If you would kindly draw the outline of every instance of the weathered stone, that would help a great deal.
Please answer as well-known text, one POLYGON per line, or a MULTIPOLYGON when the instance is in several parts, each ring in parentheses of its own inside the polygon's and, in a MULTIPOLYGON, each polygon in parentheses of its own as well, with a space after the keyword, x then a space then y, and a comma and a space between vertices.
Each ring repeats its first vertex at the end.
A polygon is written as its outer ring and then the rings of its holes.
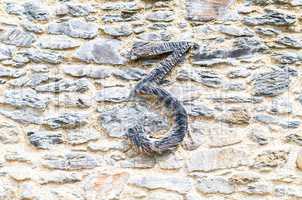
POLYGON ((289 2, 289 0, 252 0, 253 3, 257 5, 263 5, 278 4, 285 4, 289 2))
POLYGON ((44 82, 49 80, 51 78, 48 73, 33 73, 29 75, 28 75, 15 79, 9 81, 8 83, 13 86, 18 87, 29 87, 33 88, 44 82))
POLYGON ((24 11, 24 7, 21 5, 14 2, 4 2, 6 12, 9 14, 16 15, 21 15, 24 11))
POLYGON ((11 110, 7 110, 1 109, 0 112, 0 114, 13 120, 20 123, 25 124, 41 124, 42 122, 42 120, 39 113, 30 109, 25 109, 11 110))
POLYGON ((292 25, 297 21, 296 16, 289 14, 287 14, 273 10, 266 10, 266 12, 264 15, 255 17, 247 17, 243 19, 244 24, 249 25, 255 26, 258 25, 267 25, 284 26, 288 26, 292 25))
POLYGON ((246 87, 244 86, 246 85, 240 82, 228 82, 230 83, 225 83, 223 86, 223 90, 228 91, 241 91, 245 90, 246 87))
POLYGON ((121 46, 121 44, 118 40, 110 39, 97 39, 86 43, 78 49, 74 55, 74 57, 80 60, 88 63, 107 64, 124 64, 126 60, 121 55, 119 51, 121 46))
POLYGON ((157 156, 157 161, 161 169, 170 170, 178 169, 182 167, 183 167, 184 163, 184 158, 176 152, 177 153, 172 153, 161 155, 158 158, 157 156))
POLYGON ((45 8, 46 6, 41 4, 41 3, 34 1, 30 1, 32 2, 27 2, 23 4, 24 9, 24 13, 28 18, 28 19, 32 20, 43 21, 47 21, 49 18, 49 13, 45 8))
POLYGON ((236 107, 229 109, 228 109, 219 116, 215 117, 219 120, 223 121, 227 123, 236 124, 249 124, 251 117, 247 109, 243 108, 236 107))
POLYGON ((43 124, 53 129, 64 128, 75 128, 81 126, 82 126, 88 123, 88 116, 87 114, 79 113, 65 113, 54 116, 47 117, 43 120, 43 124))
POLYGON ((146 16, 146 19, 153 22, 168 22, 173 21, 175 17, 174 16, 174 12, 170 11, 156 11, 151 13, 146 16))
POLYGON ((239 70, 235 70, 228 72, 227 76, 230 78, 234 79, 235 78, 245 78, 251 75, 251 72, 249 70, 245 69, 237 69, 239 70))
POLYGON ((1 123, 0 124, 0 142, 4 144, 10 144, 17 143, 19 140, 19 131, 15 125, 3 122, 1 123))
POLYGON ((267 195, 272 193, 272 185, 262 182, 258 182, 256 183, 248 184, 247 186, 243 187, 240 191, 247 194, 252 195, 267 195))
POLYGON ((240 96, 237 95, 225 95, 221 96, 213 96, 209 97, 209 99, 215 102, 220 103, 222 102, 227 103, 259 103, 263 101, 263 98, 259 97, 240 96))
POLYGON ((230 194, 235 192, 235 187, 227 180, 221 177, 206 177, 198 180, 197 185, 197 189, 201 192, 207 194, 213 194, 217 193, 224 194, 230 194))
POLYGON ((250 36, 250 37, 255 35, 255 33, 250 29, 246 27, 244 28, 242 28, 238 26, 230 26, 222 25, 220 28, 220 32, 221 32, 228 35, 240 37, 245 36, 250 36))
POLYGON ((66 153, 62 155, 52 154, 48 154, 44 156, 43 157, 44 161, 43 165, 48 168, 50 169, 69 170, 75 170, 92 169, 98 166, 98 162, 97 161, 94 157, 88 154, 83 153, 69 152, 71 153, 66 153))
POLYGON ((252 183, 253 183, 259 180, 260 178, 257 174, 249 172, 244 173, 244 172, 242 173, 237 173, 233 175, 229 178, 229 180, 232 184, 241 185, 246 185, 252 183))
POLYGON ((7 151, 5 155, 4 156, 6 161, 11 162, 9 161, 18 162, 31 163, 30 154, 28 154, 28 152, 17 150, 19 151, 7 151))
POLYGON ((259 144, 260 145, 266 145, 268 144, 270 140, 269 135, 271 134, 269 130, 268 129, 264 129, 261 127, 257 128, 253 127, 249 135, 249 138, 253 141, 259 144))
POLYGON ((14 180, 19 181, 27 181, 31 179, 33 175, 33 169, 31 167, 25 166, 11 166, 11 167, 6 170, 6 171, 10 177, 14 180))
POLYGON ((280 98, 273 98, 272 103, 272 105, 270 111, 273 113, 282 114, 286 114, 291 113, 293 109, 292 110, 292 105, 288 98, 284 98, 278 97, 280 98))
POLYGON ((113 75, 126 80, 141 80, 145 75, 146 77, 146 75, 145 71, 139 68, 125 68, 127 69, 122 69, 113 71, 113 75))
POLYGON ((287 91, 289 87, 290 79, 290 73, 286 70, 272 70, 274 71, 263 73, 257 74, 253 79, 254 95, 259 96, 275 96, 283 93, 287 91))
POLYGON ((164 31, 159 33, 155 32, 151 32, 139 34, 137 37, 138 38, 145 41, 150 42, 168 41, 171 39, 172 35, 167 32, 164 31))
POLYGON ((11 28, 6 31, 0 34, 0 41, 6 44, 10 45, 14 45, 20 47, 30 47, 35 40, 36 40, 34 35, 30 33, 26 32, 23 31, 17 28, 11 28))
POLYGON ((155 166, 156 162, 155 158, 147 156, 142 155, 140 156, 139 156, 125 160, 120 162, 120 166, 123 168, 127 168, 144 169, 153 168, 155 166))
POLYGON ((287 120, 281 120, 283 119, 274 116, 262 114, 258 114, 253 118, 258 121, 262 123, 276 125, 280 126, 284 128, 289 128, 293 129, 294 128, 298 128, 300 126, 301 122, 301 121, 294 120, 290 120, 286 119, 287 120))
POLYGON ((269 170, 276 167, 284 165, 287 161, 289 152, 283 151, 284 150, 276 151, 272 151, 268 150, 260 154, 258 154, 253 165, 253 167, 264 171, 269 170))
POLYGON ((86 66, 65 66, 63 70, 64 70, 64 73, 76 77, 86 77, 90 78, 101 79, 105 78, 110 77, 112 73, 113 73, 111 69, 93 67, 90 68, 86 66))
POLYGON ((230 47, 229 41, 222 44, 219 41, 213 42, 209 44, 201 46, 200 47, 195 53, 194 51, 193 60, 193 64, 200 65, 204 65, 204 61, 209 61, 217 59, 224 59, 222 60, 228 59, 239 58, 243 56, 249 56, 254 54, 263 52, 267 50, 267 46, 259 39, 255 37, 240 37, 236 39, 233 42, 232 46, 230 47))
POLYGON ((93 12, 94 12, 94 10, 92 6, 88 4, 79 4, 71 3, 67 3, 62 5, 55 10, 55 12, 57 16, 70 15, 75 17, 86 16, 93 12))
POLYGON ((26 133, 30 143, 37 148, 42 149, 49 149, 54 147, 55 145, 60 144, 64 142, 62 135, 63 134, 58 133, 54 133, 45 131, 31 131, 26 133))
POLYGON ((91 39, 97 36, 98 32, 98 25, 95 23, 88 23, 82 20, 78 19, 72 19, 68 21, 60 23, 53 23, 49 24, 48 29, 48 33, 53 34, 63 34, 67 35, 71 37, 87 39, 91 39))
POLYGON ((138 11, 144 8, 143 7, 143 6, 137 2, 131 1, 133 2, 106 2, 101 5, 101 9, 107 11, 114 10, 118 10, 132 12, 138 11))
POLYGON ((222 79, 215 73, 211 71, 192 70, 182 69, 184 70, 179 71, 177 78, 179 80, 191 80, 204 84, 205 86, 212 87, 216 88, 221 86, 222 82, 222 79))
POLYGON ((109 14, 103 15, 102 20, 105 23, 122 22, 126 22, 135 21, 139 19, 139 18, 134 15, 132 14, 134 13, 128 13, 122 14, 124 13, 120 13, 116 14, 109 14))
POLYGON ((119 172, 107 174, 106 173, 96 172, 98 173, 93 173, 86 178, 83 182, 83 186, 82 186, 86 192, 84 196, 88 199, 101 200, 108 199, 120 199, 119 197, 122 192, 127 185, 127 182, 129 178, 129 174, 126 172, 119 172))
POLYGON ((277 30, 272 28, 258 27, 256 29, 256 33, 266 36, 275 36, 280 34, 281 32, 277 30))
POLYGON ((0 77, 3 77, 16 78, 20 77, 26 74, 26 71, 25 70, 21 70, 10 68, 4 67, 0 67, 0 77))
POLYGON ((130 26, 128 25, 112 26, 114 25, 105 25, 103 28, 103 30, 105 33, 114 37, 128 36, 132 34, 132 30, 130 26))
POLYGON ((70 108, 87 108, 91 107, 93 102, 93 98, 88 96, 79 95, 69 94, 62 94, 57 98, 52 100, 55 106, 59 107, 70 108))
POLYGON ((276 43, 283 45, 287 47, 292 48, 301 49, 302 47, 302 42, 301 38, 300 38, 293 36, 281 36, 277 38, 276 43))
POLYGON ((60 64, 62 61, 63 63, 64 56, 63 56, 59 53, 54 51, 42 50, 34 49, 30 49, 26 51, 26 56, 31 60, 36 63, 45 63, 56 64, 60 64))
POLYGON ((291 64, 300 63, 302 60, 302 54, 301 54, 297 52, 283 52, 281 53, 277 53, 274 57, 274 59, 281 63, 282 64, 291 64))
POLYGON ((40 92, 51 92, 55 93, 66 92, 84 92, 88 90, 89 81, 88 80, 83 78, 84 79, 80 79, 72 81, 66 80, 66 79, 55 82, 50 83, 42 85, 35 87, 35 91, 36 90, 40 92))
POLYGON ((0 182, 0 199, 5 200, 17 199, 18 198, 16 193, 18 192, 16 191, 18 186, 12 183, 12 181, 8 181, 7 179, 2 179, 1 177, 0 182))
POLYGON ((40 95, 36 94, 38 93, 31 89, 22 89, 20 90, 9 90, 5 92, 5 96, 3 102, 4 103, 9 104, 18 108, 31 107, 33 108, 45 110, 47 108, 48 104, 49 101, 45 98, 40 95))
POLYGON ((87 129, 89 130, 79 130, 69 131, 67 134, 67 138, 66 136, 67 143, 74 145, 77 145, 87 143, 87 142, 96 140, 100 138, 100 134, 97 132, 93 130, 87 129))
POLYGON ((300 146, 302 146, 302 134, 301 136, 298 132, 297 134, 290 134, 286 136, 286 141, 290 143, 294 143, 300 146))
POLYGON ((49 36, 40 37, 38 41, 37 42, 38 46, 39 46, 44 49, 61 50, 74 48, 80 46, 80 43, 64 35, 60 35, 56 36, 49 35, 49 36))
POLYGON ((154 174, 150 175, 151 174, 148 175, 132 177, 130 178, 129 183, 139 187, 141 187, 153 190, 156 189, 162 189, 174 191, 178 192, 183 194, 188 192, 192 187, 192 183, 190 179, 182 177, 183 178, 172 176, 168 176, 161 174, 154 174))
POLYGON ((290 5, 295 6, 302 6, 302 1, 300 0, 291 0, 290 3, 290 5))
POLYGON ((50 171, 52 172, 43 173, 39 174, 38 182, 43 185, 48 184, 69 184, 76 183, 82 181, 83 177, 81 174, 73 172, 57 171, 50 171))
POLYGON ((121 138, 125 135, 129 128, 133 127, 136 125, 142 125, 145 129, 146 132, 156 132, 165 128, 167 128, 167 119, 162 117, 162 116, 155 112, 150 111, 147 105, 136 105, 134 106, 115 107, 109 110, 101 111, 100 121, 102 127, 104 127, 108 134, 112 137, 116 137, 121 138))
POLYGON ((110 87, 108 88, 102 88, 100 92, 96 93, 96 97, 95 98, 97 102, 119 102, 128 101, 131 90, 132 89, 130 89, 126 87, 110 87))
POLYGON ((212 20, 218 18, 222 15, 226 14, 227 9, 230 5, 233 2, 229 0, 218 1, 214 0, 188 0, 186 1, 187 15, 187 19, 190 20, 195 21, 199 21, 203 22, 212 20))
POLYGON ((207 172, 221 169, 234 168, 242 166, 249 165, 249 155, 245 152, 237 149, 231 148, 224 148, 226 149, 221 149, 201 150, 196 150, 192 152, 190 157, 187 163, 188 170, 191 172, 198 171, 202 171, 207 172))
POLYGON ((35 33, 38 33, 39 34, 44 32, 44 29, 39 25, 27 20, 26 20, 24 21, 23 21, 21 25, 23 29, 24 28, 27 31, 35 33))

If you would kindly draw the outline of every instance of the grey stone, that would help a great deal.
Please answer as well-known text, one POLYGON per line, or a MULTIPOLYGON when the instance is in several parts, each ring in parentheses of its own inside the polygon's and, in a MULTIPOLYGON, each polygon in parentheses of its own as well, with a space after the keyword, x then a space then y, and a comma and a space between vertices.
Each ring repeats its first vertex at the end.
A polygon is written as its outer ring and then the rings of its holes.
POLYGON ((300 188, 294 188, 290 186, 284 185, 277 185, 276 187, 275 185, 274 191, 277 197, 294 198, 298 198, 296 199, 302 198, 302 193, 300 188))
POLYGON ((262 182, 259 182, 257 183, 253 183, 249 184, 241 189, 240 191, 247 194, 254 195, 267 195, 272 193, 272 185, 262 182))
POLYGON ((57 8, 55 12, 57 16, 67 15, 68 14, 75 17, 86 16, 90 15, 89 14, 94 12, 94 8, 91 5, 87 4, 81 4, 71 3, 67 3, 57 8))
POLYGON ((244 96, 236 95, 226 95, 228 94, 221 96, 212 96, 207 99, 209 99, 215 102, 219 103, 223 102, 226 103, 261 103, 263 100, 263 98, 259 97, 253 97, 242 95, 244 96))
POLYGON ((96 23, 92 23, 86 22, 82 20, 78 19, 72 19, 70 20, 65 22, 59 23, 50 23, 48 26, 48 33, 53 34, 63 34, 67 35, 71 37, 87 39, 91 39, 97 36, 99 27, 96 23))
POLYGON ((62 35, 56 36, 50 35, 48 36, 40 37, 38 41, 37 40, 37 45, 41 48, 45 49, 60 50, 69 49, 74 48, 80 46, 80 43, 68 37, 69 36, 62 35))
POLYGON ((52 129, 65 128, 74 128, 83 126, 87 124, 88 122, 88 116, 87 114, 79 113, 63 113, 55 116, 51 116, 44 118, 43 123, 45 125, 52 129))
POLYGON ((124 11, 133 12, 141 10, 143 7, 142 5, 138 3, 133 1, 134 2, 106 2, 101 5, 101 9, 107 11, 116 10, 120 10, 124 11))
POLYGON ((23 4, 24 10, 23 14, 24 14, 31 20, 44 21, 48 21, 49 17, 49 13, 45 8, 46 6, 36 1, 30 1, 32 2, 27 2, 23 4))
POLYGON ((281 53, 277 53, 274 57, 274 59, 278 61, 279 63, 284 64, 291 64, 300 63, 302 60, 302 54, 301 54, 297 52, 283 52, 281 53))
POLYGON ((110 69, 93 67, 89 68, 85 66, 65 66, 64 69, 63 69, 66 74, 76 77, 85 77, 99 79, 103 79, 111 76, 112 72, 112 70, 110 69))
POLYGON ((69 152, 71 153, 66 153, 61 155, 59 154, 48 154, 44 156, 43 157, 44 160, 43 165, 48 168, 50 169, 67 170, 75 170, 92 169, 98 166, 98 163, 96 159, 91 155, 85 153, 69 152))
POLYGON ((233 70, 229 72, 228 72, 227 76, 230 78, 234 79, 235 78, 245 78, 251 75, 251 72, 249 70, 242 68, 244 69, 233 70))
POLYGON ((26 86, 33 88, 44 82, 49 80, 50 78, 48 73, 33 73, 29 75, 28 75, 12 80, 9 81, 9 84, 16 87, 28 87, 26 86))
POLYGON ((198 180, 197 185, 197 189, 201 192, 207 194, 213 194, 217 193, 224 194, 231 194, 235 192, 235 187, 227 180, 221 177, 206 177, 198 180))
POLYGON ((141 187, 153 190, 156 189, 161 189, 179 192, 179 193, 184 194, 188 192, 192 187, 192 183, 190 179, 189 178, 181 177, 169 176, 161 174, 149 174, 149 175, 133 177, 130 178, 129 183, 139 187, 141 187))
POLYGON ((274 70, 270 72, 261 73, 254 76, 252 80, 253 81, 254 95, 259 96, 276 96, 285 92, 288 90, 290 81, 290 73, 286 70, 274 70))
POLYGON ((0 41, 6 44, 13 45, 20 47, 29 47, 34 43, 36 39, 34 35, 32 33, 26 32, 23 31, 17 28, 11 28, 7 30, 0 34, 0 41))
POLYGON ((128 101, 130 95, 131 89, 130 89, 126 87, 110 87, 108 88, 104 88, 100 91, 96 93, 96 97, 95 98, 97 102, 119 102, 128 101))
POLYGON ((253 167, 264 171, 269 170, 272 168, 276 168, 276 167, 284 165, 287 161, 289 152, 281 150, 278 151, 274 150, 276 151, 267 150, 269 151, 265 151, 257 155, 254 162, 253 167))
POLYGON ((7 110, 1 109, 0 112, 0 114, 13 120, 20 123, 25 124, 41 124, 42 122, 42 120, 39 113, 30 109, 9 110, 7 110))
POLYGON ((292 103, 290 102, 288 98, 284 98, 278 97, 280 98, 273 98, 272 103, 271 109, 269 110, 273 113, 280 114, 285 114, 292 113, 293 109, 292 107, 292 103))
POLYGON ((276 43, 283 45, 287 47, 292 48, 301 49, 302 47, 302 42, 301 38, 300 38, 293 36, 281 36, 277 38, 276 43))
POLYGON ((233 168, 237 168, 237 167, 249 165, 250 161, 249 160, 249 155, 244 151, 233 148, 223 148, 225 149, 220 149, 200 150, 196 150, 192 152, 188 160, 187 165, 189 172, 193 172, 198 171, 208 172, 221 169, 233 168))
POLYGON ((256 33, 266 36, 275 36, 280 34, 281 32, 277 30, 272 28, 258 27, 256 29, 256 33))
POLYGON ((16 126, 15 125, 4 122, 3 122, 1 123, 0 124, 0 142, 3 144, 10 144, 17 143, 19 140, 19 132, 16 126))
POLYGON ((73 81, 65 79, 59 81, 46 84, 35 87, 35 90, 41 92, 51 92, 55 93, 66 92, 84 92, 88 90, 89 89, 88 86, 89 82, 88 80, 83 78, 84 79, 73 80, 73 81))
POLYGON ((250 36, 250 37, 255 35, 255 33, 250 29, 246 27, 244 28, 242 28, 238 26, 231 26, 223 25, 219 27, 220 31, 221 32, 228 35, 240 37, 245 36, 250 36))
POLYGON ((113 75, 122 79, 129 80, 141 80, 145 75, 146 77, 146 75, 145 71, 139 68, 128 68, 124 69, 116 70, 113 71, 113 75))
POLYGON ((278 4, 285 4, 289 2, 289 0, 252 0, 252 2, 256 5, 260 5, 264 6, 262 5, 278 4))
POLYGON ((140 105, 128 106, 118 107, 118 106, 108 110, 101 111, 100 121, 101 125, 107 132, 111 137, 116 137, 121 138, 125 135, 129 128, 133 127, 136 125, 140 125, 144 127, 146 132, 156 132, 165 128, 167 128, 167 119, 162 117, 162 116, 155 112, 151 112, 150 107, 149 109, 147 105, 144 104, 140 105))
POLYGON ((4 2, 6 12, 9 14, 16 15, 21 15, 24 11, 24 7, 21 5, 17 3, 13 2, 4 2))
POLYGON ((182 167, 183 167, 184 163, 184 158, 176 153, 170 153, 168 154, 164 154, 159 156, 156 160, 159 165, 161 169, 168 170, 173 170, 178 169, 182 167))
POLYGON ((102 20, 105 23, 122 22, 126 22, 135 21, 139 19, 139 18, 134 15, 130 14, 124 14, 120 13, 118 14, 109 14, 103 15, 102 20))
POLYGON ((13 47, 5 45, 1 45, 0 48, 0 61, 7 60, 11 59, 13 55, 13 54, 15 51, 15 47, 13 47))
POLYGON ((299 127, 301 123, 301 121, 295 120, 283 120, 277 117, 276 117, 269 115, 262 114, 258 114, 255 116, 255 120, 265 124, 269 124, 281 126, 283 128, 285 128, 294 129, 299 127))
POLYGON ((125 160, 120 162, 120 166, 123 168, 127 168, 142 169, 146 169, 153 168, 155 166, 156 162, 155 158, 147 156, 142 156, 144 155, 140 156, 139 156, 125 160))
POLYGON ((170 22, 174 20, 175 16, 174 17, 174 12, 170 11, 156 11, 151 13, 146 16, 146 19, 153 22, 170 22))
POLYGON ((60 144, 64 142, 62 134, 58 133, 54 133, 45 131, 31 131, 26 133, 30 143, 37 148, 42 149, 48 149, 53 148, 56 146, 54 145, 60 144))
POLYGON ((105 33, 111 36, 115 37, 128 36, 132 34, 132 30, 130 26, 128 25, 112 26, 114 25, 104 25, 103 30, 105 33))
POLYGON ((39 25, 27 20, 23 21, 21 24, 22 28, 23 28, 27 31, 35 33, 38 33, 39 34, 44 32, 44 29, 39 25))
POLYGON ((255 17, 247 17, 243 19, 244 24, 249 25, 255 26, 258 25, 267 25, 284 26, 288 26, 292 25, 297 21, 296 16, 290 14, 286 14, 275 10, 266 10, 266 12, 264 15, 255 17))
POLYGON ((214 110, 198 102, 194 102, 195 101, 191 102, 186 102, 185 101, 184 106, 188 114, 195 117, 200 116, 206 117, 209 118, 213 118, 214 116, 214 110))
POLYGON ((172 36, 167 32, 159 32, 161 33, 154 32, 150 32, 148 33, 143 33, 138 35, 137 38, 138 38, 145 41, 152 42, 164 41, 168 41, 170 40, 172 36))
POLYGON ((63 62, 64 56, 60 55, 62 54, 54 51, 43 50, 35 49, 30 49, 26 51, 26 56, 32 61, 36 63, 44 63, 55 64, 59 64, 63 62))
POLYGON ((86 143, 90 141, 92 141, 96 140, 100 138, 100 134, 98 132, 88 129, 90 130, 80 130, 68 131, 66 139, 68 144, 74 145, 78 145, 86 143))
POLYGON ((36 94, 38 93, 31 89, 22 89, 20 90, 7 90, 5 93, 3 102, 7 104, 9 104, 18 108, 31 107, 33 108, 45 110, 47 107, 49 101, 45 98, 43 96, 36 94))
POLYGON ((193 59, 193 64, 198 64, 203 65, 204 61, 209 61, 219 59, 228 59, 239 58, 245 56, 250 56, 256 53, 260 53, 265 51, 268 49, 266 45, 259 39, 254 37, 239 37, 234 40, 232 45, 230 48, 230 44, 223 43, 224 45, 220 44, 222 43, 218 41, 216 41, 210 44, 201 46, 198 50, 194 52, 193 59), (219 48, 216 47, 219 46, 219 48))
POLYGON ((25 70, 21 70, 20 68, 20 70, 11 68, 4 67, 0 67, 0 77, 3 77, 16 78, 20 77, 26 74, 26 71, 25 70))
POLYGON ((242 91, 246 89, 246 88, 245 84, 244 84, 240 82, 228 82, 230 83, 226 83, 223 85, 223 89, 226 91, 242 91))
POLYGON ((192 80, 201 83, 206 86, 215 88, 220 87, 222 83, 222 79, 215 73, 211 71, 194 70, 190 70, 184 69, 180 71, 179 72, 177 78, 179 80, 192 80))
POLYGON ((125 63, 126 59, 122 57, 119 51, 121 47, 121 42, 117 40, 111 39, 96 39, 86 43, 78 49, 74 55, 74 57, 80 60, 88 63, 107 64, 115 64, 120 65, 125 63))

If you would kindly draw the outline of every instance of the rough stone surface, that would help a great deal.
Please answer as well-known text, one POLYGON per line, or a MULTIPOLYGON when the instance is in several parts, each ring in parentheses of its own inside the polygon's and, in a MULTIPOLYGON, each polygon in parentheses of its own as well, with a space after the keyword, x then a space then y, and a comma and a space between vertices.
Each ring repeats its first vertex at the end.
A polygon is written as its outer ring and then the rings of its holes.
POLYGON ((216 193, 226 194, 230 194, 234 192, 235 191, 235 187, 232 185, 225 179, 218 177, 210 177, 208 178, 203 178, 199 180, 198 179, 197 188, 200 192, 207 194, 216 193))
POLYGON ((54 134, 49 132, 37 131, 33 131, 31 132, 27 132, 27 136, 29 140, 30 143, 34 146, 41 149, 48 149, 55 145, 63 143, 63 141, 62 134, 58 133, 54 134))

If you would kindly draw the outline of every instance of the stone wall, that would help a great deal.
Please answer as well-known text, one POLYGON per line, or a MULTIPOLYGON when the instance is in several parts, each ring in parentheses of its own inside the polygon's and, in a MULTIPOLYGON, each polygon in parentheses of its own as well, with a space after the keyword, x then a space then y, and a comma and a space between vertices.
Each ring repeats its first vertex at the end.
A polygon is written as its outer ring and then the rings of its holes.
POLYGON ((112 200, 116 199, 137 200, 257 200, 302 199, 302 136, 301 131, 302 103, 301 79, 302 43, 302 0, 250 0, 242 1, 220 0, 116 1, 94 0, 44 0, 38 1, 0 0, 0 62, 0 200, 112 200), (184 62, 176 68, 161 86, 168 90, 182 102, 188 112, 190 132, 177 150, 161 155, 148 156, 137 153, 124 137, 126 130, 136 124, 144 125, 146 131, 161 134, 168 130, 171 124, 169 114, 158 101, 139 98, 129 101, 128 94, 138 81, 147 74, 163 58, 150 58, 135 62, 128 61, 126 54, 136 42, 162 42, 183 40, 197 42, 200 48, 191 51, 184 62))

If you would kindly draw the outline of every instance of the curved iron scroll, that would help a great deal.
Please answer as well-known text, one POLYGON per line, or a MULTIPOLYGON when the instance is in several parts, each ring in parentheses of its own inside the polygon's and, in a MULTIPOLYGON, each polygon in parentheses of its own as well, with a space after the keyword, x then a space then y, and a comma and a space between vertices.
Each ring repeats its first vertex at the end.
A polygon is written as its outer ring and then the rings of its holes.
POLYGON ((164 54, 169 54, 165 59, 161 61, 157 67, 153 70, 134 87, 132 94, 133 96, 140 95, 152 95, 157 97, 172 113, 175 124, 169 133, 160 139, 153 138, 145 134, 142 126, 137 125, 134 127, 129 129, 126 135, 132 144, 140 151, 148 154, 155 153, 161 153, 176 148, 177 146, 183 139, 188 130, 188 119, 186 111, 180 102, 167 91, 159 87, 158 85, 167 75, 173 68, 175 66, 185 59, 185 55, 194 44, 189 42, 166 42, 168 43, 154 44, 146 44, 146 43, 135 45, 133 47, 129 54, 130 60, 136 60, 140 58, 154 56, 164 54))

